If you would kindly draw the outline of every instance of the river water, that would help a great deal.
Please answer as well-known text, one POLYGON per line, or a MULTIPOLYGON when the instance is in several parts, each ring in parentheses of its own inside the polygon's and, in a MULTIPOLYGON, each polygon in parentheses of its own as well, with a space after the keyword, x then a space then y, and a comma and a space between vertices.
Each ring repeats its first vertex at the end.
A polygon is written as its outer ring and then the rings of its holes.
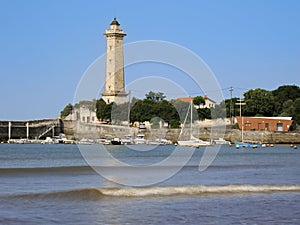
MULTIPOLYGON (((293 149, 288 146, 281 146, 253 149, 237 149, 227 146, 223 146, 213 162, 205 171, 199 171, 199 163, 205 148, 196 149, 191 158, 182 169, 173 176, 159 183, 154 183, 148 186, 136 187, 130 187, 107 180, 91 168, 83 157, 77 145, 0 144, 0 224, 300 224, 300 150, 293 149)), ((174 152, 175 146, 161 146, 153 147, 137 145, 133 148, 128 146, 109 146, 105 149, 118 160, 131 165, 148 165, 162 161, 174 152)), ((106 174, 115 175, 115 171, 126 171, 126 168, 116 167, 107 164, 99 169, 105 170, 106 174)), ((177 156, 178 162, 193 150, 186 148, 182 148, 182 153, 177 156)), ((169 167, 160 165, 152 176, 165 173, 169 167)), ((145 177, 150 175, 141 170, 131 169, 130 173, 145 177)), ((122 181, 122 173, 118 173, 117 180, 122 181)), ((103 156, 103 162, 108 160, 103 156)))

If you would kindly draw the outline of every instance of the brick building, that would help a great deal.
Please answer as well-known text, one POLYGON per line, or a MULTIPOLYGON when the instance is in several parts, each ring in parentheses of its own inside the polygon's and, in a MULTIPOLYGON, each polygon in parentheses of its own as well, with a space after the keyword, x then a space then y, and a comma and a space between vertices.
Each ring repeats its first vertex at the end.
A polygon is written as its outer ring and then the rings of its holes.
MULTIPOLYGON (((293 122, 292 117, 243 117, 244 129, 245 130, 256 130, 260 131, 264 130, 269 131, 287 131, 289 130, 292 123, 293 122)), ((241 130, 242 127, 242 118, 239 116, 237 116, 236 119, 241 130)))

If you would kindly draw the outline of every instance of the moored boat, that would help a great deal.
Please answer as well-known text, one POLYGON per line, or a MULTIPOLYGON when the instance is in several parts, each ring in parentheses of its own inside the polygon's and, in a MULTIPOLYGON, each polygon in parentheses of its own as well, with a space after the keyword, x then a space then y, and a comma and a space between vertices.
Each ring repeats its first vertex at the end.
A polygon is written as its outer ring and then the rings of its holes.
POLYGON ((111 140, 111 144, 114 145, 121 145, 122 143, 120 139, 121 138, 114 138, 111 140))

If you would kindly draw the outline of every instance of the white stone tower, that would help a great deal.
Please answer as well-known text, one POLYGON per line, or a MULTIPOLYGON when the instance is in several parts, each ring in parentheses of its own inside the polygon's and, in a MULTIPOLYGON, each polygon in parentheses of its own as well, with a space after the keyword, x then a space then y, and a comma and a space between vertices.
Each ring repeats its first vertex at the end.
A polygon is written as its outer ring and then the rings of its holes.
POLYGON ((126 36, 125 32, 119 28, 120 25, 115 17, 110 25, 110 29, 106 30, 104 35, 107 40, 106 55, 106 62, 105 83, 104 92, 102 93, 102 97, 107 104, 114 102, 118 104, 126 103, 126 98, 127 94, 125 93, 124 74, 124 67, 123 44, 123 37, 126 36))

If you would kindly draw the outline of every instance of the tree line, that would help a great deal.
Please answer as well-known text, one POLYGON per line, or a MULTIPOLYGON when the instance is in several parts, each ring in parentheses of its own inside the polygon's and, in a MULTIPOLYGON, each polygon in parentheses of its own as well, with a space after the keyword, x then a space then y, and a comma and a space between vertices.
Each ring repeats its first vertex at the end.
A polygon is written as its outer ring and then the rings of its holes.
MULTIPOLYGON (((259 116, 274 117, 278 116, 291 117, 293 118, 295 124, 300 125, 300 88, 295 85, 285 85, 281 86, 275 90, 271 91, 259 88, 250 90, 244 93, 243 103, 247 103, 242 106, 242 116, 259 116)), ((228 99, 225 100, 226 108, 226 113, 227 117, 230 117, 230 106, 238 104, 239 98, 233 98, 232 100, 228 99)), ((239 107, 233 107, 234 109, 232 115, 237 116, 240 114, 239 107)))
MULTIPOLYGON (((141 99, 133 98, 131 102, 118 105, 114 103, 107 104, 103 99, 88 101, 82 101, 74 105, 68 104, 61 112, 61 117, 64 118, 71 113, 73 109, 80 106, 84 106, 96 111, 97 118, 102 121, 108 121, 117 123, 123 121, 129 121, 131 123, 137 121, 141 122, 148 121, 158 118, 168 123, 171 128, 177 128, 182 122, 190 120, 187 116, 190 103, 177 100, 165 100, 166 96, 160 92, 156 93, 151 91, 145 95, 145 99, 141 99)), ((248 90, 244 95, 243 102, 247 104, 242 106, 242 116, 288 116, 293 117, 294 124, 300 125, 300 88, 295 85, 284 85, 272 91, 265 90, 260 88, 248 90)), ((227 99, 215 106, 215 108, 202 108, 205 103, 205 99, 200 96, 196 96, 193 101, 193 104, 198 107, 193 107, 193 116, 192 120, 200 120, 216 118, 222 118, 240 115, 240 109, 237 104, 240 99, 238 98, 227 99)))

